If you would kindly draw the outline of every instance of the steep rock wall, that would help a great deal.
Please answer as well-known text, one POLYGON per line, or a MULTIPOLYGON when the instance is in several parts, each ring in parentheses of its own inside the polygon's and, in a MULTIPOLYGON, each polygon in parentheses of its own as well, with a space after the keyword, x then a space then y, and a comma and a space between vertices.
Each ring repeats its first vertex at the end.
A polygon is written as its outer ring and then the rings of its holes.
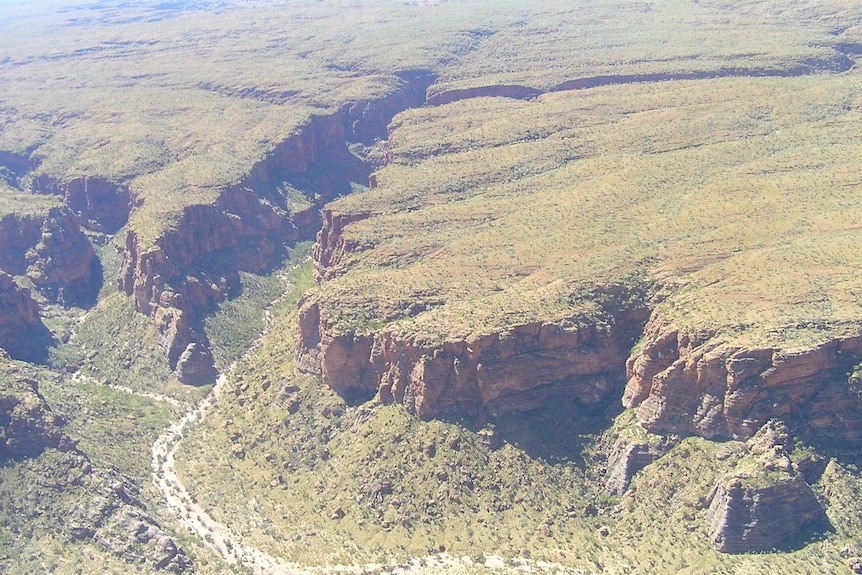
POLYGON ((45 216, 19 216, 11 213, 0 220, 0 269, 14 275, 27 275, 33 282, 40 294, 50 301, 67 305, 86 305, 93 300, 102 282, 101 267, 91 244, 79 225, 79 218, 64 208, 54 208, 45 216))
POLYGON ((350 103, 341 110, 345 125, 345 130, 351 141, 367 145, 373 144, 377 140, 382 140, 388 138, 388 126, 394 116, 404 110, 421 106, 426 103, 426 92, 436 79, 434 74, 426 70, 410 70, 397 73, 397 88, 380 100, 366 100, 350 103))
POLYGON ((785 419, 824 437, 855 442, 862 441, 862 398, 847 385, 846 373, 862 358, 862 336, 836 338, 804 350, 788 352, 778 348, 754 349, 718 343, 712 334, 691 334, 661 320, 660 314, 654 313, 646 329, 644 346, 627 361, 628 382, 623 398, 625 407, 637 407, 639 420, 646 429, 658 433, 691 433, 706 437, 748 438, 771 418, 785 419))
POLYGON ((352 182, 368 182, 368 168, 348 150, 348 141, 370 142, 386 134, 386 127, 393 116, 404 109, 424 102, 426 87, 434 78, 424 70, 400 73, 397 89, 381 100, 353 103, 332 114, 315 116, 298 132, 283 141, 265 158, 250 168, 248 175, 239 183, 224 190, 215 205, 192 205, 185 209, 180 223, 148 246, 143 246, 134 230, 128 233, 125 258, 119 281, 120 288, 134 298, 136 310, 153 317, 162 335, 162 344, 170 365, 184 381, 194 383, 206 381, 213 374, 206 336, 198 326, 202 312, 229 295, 238 285, 237 271, 262 271, 276 260, 284 243, 313 237, 321 225, 320 209, 325 202, 350 191, 352 182), (314 198, 313 206, 296 210, 278 190, 285 182, 314 198), (193 363, 186 365, 180 362, 185 356, 193 363))
POLYGON ((646 317, 645 310, 634 309, 621 313, 613 326, 606 328, 593 326, 575 327, 565 320, 512 325, 503 331, 467 340, 454 340, 432 345, 410 337, 402 338, 385 331, 368 334, 332 334, 317 301, 304 301, 300 309, 296 337, 299 370, 320 375, 326 385, 344 396, 365 399, 377 395, 383 403, 401 403, 410 411, 425 419, 444 414, 485 415, 495 416, 538 408, 552 397, 570 396, 585 404, 601 403, 621 391, 625 358, 646 317))
POLYGON ((27 269, 26 252, 38 243, 41 236, 41 230, 44 219, 43 217, 8 214, 0 220, 0 269, 14 275, 22 275, 27 269))
POLYGON ((28 289, 19 287, 11 276, 0 270, 0 345, 12 358, 33 361, 41 361, 46 355, 46 347, 50 341, 50 333, 41 321, 38 306, 28 289))
POLYGON ((78 216, 83 226, 91 230, 107 233, 115 233, 127 222, 131 207, 130 203, 131 199, 127 186, 96 177, 83 177, 64 182, 43 174, 33 179, 33 192, 57 195, 64 198, 64 204, 70 211, 78 216))
POLYGON ((94 301, 102 282, 101 267, 90 242, 81 230, 76 216, 68 213, 63 209, 53 209, 42 223, 39 240, 26 254, 27 266, 26 274, 39 292, 50 301, 66 305, 79 305, 86 306, 94 301))
POLYGON ((853 50, 843 45, 836 45, 833 57, 805 61, 789 67, 730 67, 711 70, 696 70, 681 72, 667 72, 636 74, 611 74, 574 78, 563 82, 546 90, 520 85, 490 85, 449 89, 442 85, 429 90, 427 105, 443 105, 462 100, 481 97, 499 97, 517 99, 527 99, 534 98, 546 92, 578 90, 614 85, 685 80, 696 80, 729 77, 792 77, 825 72, 840 73, 851 69, 855 63, 848 55, 853 50))
POLYGON ((7 458, 30 457, 38 456, 45 448, 53 448, 68 451, 74 447, 75 442, 63 433, 61 428, 62 420, 52 412, 51 408, 39 393, 37 380, 18 375, 5 381, 0 388, 0 463, 7 458))

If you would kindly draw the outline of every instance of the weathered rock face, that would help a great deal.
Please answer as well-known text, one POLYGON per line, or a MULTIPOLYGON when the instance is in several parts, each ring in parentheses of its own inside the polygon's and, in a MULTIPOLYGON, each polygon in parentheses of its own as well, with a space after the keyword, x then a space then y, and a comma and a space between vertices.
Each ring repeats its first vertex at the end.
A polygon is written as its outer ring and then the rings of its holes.
POLYGON ((426 102, 426 95, 428 87, 436 80, 436 76, 428 70, 414 70, 397 73, 398 83, 397 88, 380 100, 361 101, 352 103, 343 108, 342 113, 345 123, 345 129, 351 141, 368 145, 373 144, 375 140, 382 140, 388 137, 388 125, 396 114, 404 110, 420 106, 426 102))
POLYGON ((238 270, 261 272, 278 258, 285 243, 312 236, 321 224, 316 206, 305 213, 296 213, 275 190, 285 181, 301 189, 315 190, 321 203, 349 190, 351 181, 368 177, 363 166, 347 150, 343 119, 340 114, 313 118, 303 131, 280 144, 270 156, 253 167, 243 182, 224 191, 216 204, 191 206, 185 209, 182 220, 175 228, 158 239, 154 246, 142 247, 135 231, 129 231, 125 259, 119 283, 121 289, 133 296, 137 310, 154 318, 163 337, 164 349, 172 369, 176 369, 181 356, 195 343, 194 362, 186 362, 177 373, 184 381, 202 381, 201 373, 215 374, 202 353, 208 343, 198 325, 201 313, 225 298, 238 287, 238 270))
POLYGON ((27 265, 26 258, 26 252, 38 243, 41 236, 41 231, 44 218, 29 216, 21 216, 14 214, 9 214, 0 219, 0 269, 14 275, 21 275, 25 273, 27 265))
POLYGON ((356 247, 344 237, 343 232, 344 228, 351 223, 369 217, 365 214, 340 214, 334 213, 330 210, 324 210, 322 226, 316 237, 316 241, 312 249, 312 255, 314 266, 314 276, 317 283, 331 279, 337 274, 339 262, 344 255, 356 247))
POLYGON ((28 265, 26 273, 42 295, 51 301, 66 305, 87 305, 93 302, 101 285, 102 279, 101 267, 90 242, 81 230, 76 217, 59 210, 52 210, 42 224, 39 242, 25 254, 28 265))
MULTIPOLYGON (((47 489, 55 496, 60 495, 57 507, 41 508, 39 514, 57 515, 53 524, 59 531, 58 535, 77 540, 91 540, 113 555, 129 562, 145 565, 151 569, 179 573, 192 570, 192 562, 177 543, 146 510, 140 499, 141 487, 132 479, 125 476, 114 468, 99 468, 94 466, 85 453, 75 449, 61 454, 47 452, 40 457, 24 461, 25 473, 39 486, 35 489, 47 489)), ((26 507, 33 504, 27 501, 21 504, 26 511, 34 512, 26 507)))
MULTIPOLYGON (((202 312, 222 300, 238 287, 238 271, 262 271, 278 258, 285 243, 313 237, 322 224, 319 211, 324 203, 351 190, 351 182, 368 182, 369 169, 348 150, 347 141, 369 143, 386 136, 388 123, 401 110, 424 103, 427 86, 435 79, 427 70, 399 72, 393 92, 379 100, 356 102, 333 114, 315 116, 297 133, 279 144, 266 158, 254 165, 242 182, 223 191, 215 205, 200 205, 187 207, 179 224, 151 245, 143 246, 134 230, 128 233, 125 259, 119 282, 119 287, 134 298, 136 310, 153 317, 163 337, 163 346, 170 365, 182 381, 199 382, 208 379, 203 374, 213 374, 206 337, 199 326, 202 312), (314 198, 311 206, 297 209, 279 189, 284 182, 314 198)), ((92 180, 85 180, 76 186, 69 185, 69 198, 74 192, 102 192, 111 185, 93 185, 92 180)))
POLYGON ((541 90, 527 86, 513 85, 490 85, 460 89, 455 89, 439 91, 429 94, 427 105, 443 105, 457 101, 468 99, 484 97, 500 97, 518 99, 525 99, 537 97, 543 93, 541 90))
POLYGON ((208 383, 214 380, 217 375, 217 371, 215 370, 212 356, 204 346, 198 343, 189 343, 177 361, 175 372, 177 376, 181 381, 194 385, 198 385, 208 383))
POLYGON ((668 438, 663 438, 657 441, 651 441, 647 439, 620 438, 615 444, 608 458, 607 470, 605 482, 605 488, 610 494, 622 495, 627 490, 630 483, 635 474, 668 452, 675 442, 668 438))
POLYGON ((645 318, 644 310, 630 310, 611 328, 573 327, 563 322, 539 322, 511 326, 505 331, 465 341, 450 341, 437 345, 397 337, 385 330, 372 335, 328 334, 318 303, 307 301, 300 308, 297 332, 298 366, 300 370, 321 375, 325 384, 344 396, 368 399, 376 394, 383 403, 399 402, 424 419, 446 413, 502 415, 509 412, 536 409, 552 397, 571 396, 586 404, 600 403, 621 389, 624 359, 645 318))
POLYGON ((810 488, 800 476, 786 475, 761 487, 749 487, 739 478, 731 478, 718 485, 708 512, 710 539, 717 550, 729 553, 751 552, 771 549, 802 529, 823 516, 823 510, 810 488))
POLYGON ((769 422, 748 442, 749 456, 739 463, 736 470, 719 481, 713 490, 707 516, 710 539, 717 550, 730 553, 760 551, 772 548, 824 516, 824 511, 811 489, 794 467, 788 455, 792 448, 788 434, 781 423, 769 422))
POLYGON ((61 182, 41 174, 33 180, 33 190, 38 193, 58 195, 64 197, 64 205, 73 213, 77 215, 84 226, 91 230, 114 234, 127 222, 131 207, 129 190, 126 186, 95 177, 84 177, 65 182, 61 182))
POLYGON ((28 289, 19 287, 11 276, 0 270, 0 345, 12 358, 33 361, 41 361, 45 359, 47 346, 51 341, 50 333, 41 320, 37 303, 33 299, 28 289))
POLYGON ((35 457, 48 447, 67 451, 74 448, 74 442, 61 431, 62 421, 54 413, 38 391, 38 384, 36 380, 18 375, 9 377, 4 373, 2 377, 4 381, 0 383, 0 461, 10 458, 35 457))
POLYGON ((648 430, 658 433, 691 433, 707 437, 748 438, 770 418, 783 418, 795 421, 804 428, 825 437, 855 442, 862 441, 862 399, 847 385, 846 374, 862 355, 862 337, 837 338, 803 351, 788 353, 778 349, 750 349, 716 343, 710 334, 691 334, 664 324, 655 313, 646 329, 644 346, 627 361, 628 382, 623 399, 625 407, 637 407, 640 421, 648 430))

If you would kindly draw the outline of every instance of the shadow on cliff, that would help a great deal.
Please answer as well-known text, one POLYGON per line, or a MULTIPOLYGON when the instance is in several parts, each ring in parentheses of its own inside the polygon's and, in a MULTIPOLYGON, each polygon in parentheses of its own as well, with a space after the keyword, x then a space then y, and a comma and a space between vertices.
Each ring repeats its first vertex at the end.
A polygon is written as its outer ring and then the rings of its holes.
POLYGON ((830 535, 834 533, 835 529, 826 515, 824 514, 821 518, 807 526, 795 535, 785 540, 770 551, 772 552, 783 553, 799 551, 814 543, 819 543, 828 539, 830 535))
POLYGON ((546 460, 550 462, 572 462, 582 466, 586 464, 584 450, 594 441, 596 436, 611 426, 614 418, 623 410, 619 400, 613 397, 599 404, 586 405, 571 397, 562 396, 549 399, 542 407, 528 412, 513 412, 503 416, 489 419, 489 423, 493 424, 500 439, 520 449, 531 458, 546 460))

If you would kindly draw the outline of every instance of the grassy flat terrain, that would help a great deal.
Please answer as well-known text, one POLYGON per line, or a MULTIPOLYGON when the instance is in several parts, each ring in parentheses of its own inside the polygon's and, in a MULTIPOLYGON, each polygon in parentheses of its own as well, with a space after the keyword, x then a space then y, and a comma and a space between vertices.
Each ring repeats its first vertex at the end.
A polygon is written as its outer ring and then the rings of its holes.
POLYGON ((852 45, 859 34, 851 23, 859 8, 841 3, 776 5, 754 2, 729 7, 718 3, 630 2, 544 3, 532 6, 516 0, 467 7, 448 2, 418 3, 389 1, 350 6, 350 18, 343 17, 341 5, 292 3, 288 10, 264 3, 139 3, 135 5, 71 4, 54 13, 14 2, 0 23, 0 75, 5 87, 0 99, 0 148, 30 159, 37 172, 62 182, 86 175, 129 184, 140 206, 130 222, 143 239, 152 241, 175 222, 184 205, 213 203, 222 189, 239 181, 280 142, 308 122, 309 115, 331 113, 350 102, 379 99, 397 89, 396 71, 426 69, 442 78, 432 91, 498 84, 516 84, 546 90, 573 79, 605 75, 681 73, 796 72, 847 65, 834 46, 852 45))
POLYGON ((534 101, 475 99, 399 115, 390 142, 393 163, 378 173, 379 188, 332 203, 335 213, 370 215, 346 228, 345 241, 354 246, 337 264, 336 279, 323 283, 315 293, 338 331, 384 329, 438 341, 468 338, 529 321, 591 316, 595 309, 592 286, 615 283, 665 287, 670 294, 659 309, 672 321, 695 330, 722 331, 751 345, 809 345, 831 334, 857 331, 862 312, 854 295, 859 289, 859 189, 862 173, 857 169, 860 77, 850 74, 789 79, 734 78, 621 86, 545 95, 534 101), (405 310, 414 301, 427 301, 428 310, 406 318, 405 310))

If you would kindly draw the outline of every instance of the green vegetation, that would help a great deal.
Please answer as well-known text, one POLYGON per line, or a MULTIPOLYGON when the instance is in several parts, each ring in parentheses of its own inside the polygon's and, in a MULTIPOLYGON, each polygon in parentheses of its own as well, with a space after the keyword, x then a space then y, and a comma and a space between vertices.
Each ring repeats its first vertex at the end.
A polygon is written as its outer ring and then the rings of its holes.
POLYGON ((608 87, 581 93, 550 94, 529 102, 480 98, 407 112, 396 119, 390 144, 393 163, 378 173, 379 188, 338 200, 330 206, 336 213, 372 215, 345 228, 345 241, 363 248, 349 251, 339 260, 336 276, 313 292, 338 331, 360 330, 356 317, 387 322, 386 330, 438 340, 467 338, 527 321, 578 318, 592 322, 599 316, 593 285, 624 284, 649 293, 650 285, 664 285, 671 295, 659 308, 664 318, 695 331, 711 330, 722 340, 794 348, 857 332, 860 254, 856 222, 859 218, 856 130, 861 118, 852 102, 859 87, 859 76, 853 75, 788 79, 737 78, 608 87), (414 302, 426 302, 427 311, 404 318, 403 311, 414 302))
MULTIPOLYGON (((71 3, 51 14, 16 0, 0 15, 0 160, 33 168, 26 176, 0 165, 0 214, 39 215, 62 203, 61 197, 33 194, 39 185, 96 177, 130 188, 134 205, 127 228, 115 239, 93 234, 106 278, 96 305, 89 310, 42 305, 41 317, 57 338, 47 366, 17 366, 39 380, 42 392, 96 468, 124 474, 142 485, 140 499, 196 561, 196 573, 222 573, 229 569, 199 538, 185 533, 152 481, 152 443, 212 389, 182 386, 165 364, 162 333, 115 288, 126 233, 137 234, 143 254, 181 221, 185 207, 220 204, 225 189, 262 181, 281 195, 291 216, 311 209, 314 192, 281 180, 319 158, 312 142, 341 145, 344 113, 384 120, 406 105, 398 96, 414 74, 437 78, 428 95, 444 101, 457 89, 470 98, 405 111, 394 118, 386 144, 350 146, 355 154, 387 159, 374 183, 327 206, 337 215, 363 216, 346 227, 332 279, 315 286, 308 244, 296 246, 283 265, 262 274, 240 273, 242 292, 202 319, 217 364, 230 378, 210 413, 180 441, 176 469, 194 500, 247 543, 290 561, 316 566, 425 561, 442 550, 476 563, 463 572, 516 571, 529 559, 602 573, 839 573, 850 555, 862 555, 859 460, 837 450, 812 485, 826 505, 833 531, 812 530, 776 553, 734 556, 718 554, 706 540, 705 503, 716 480, 745 461, 742 443, 687 438, 636 476, 628 493, 618 498, 600 490, 607 452, 619 436, 645 438, 632 413, 616 414, 614 404, 591 411, 564 401, 492 421, 419 421, 397 406, 350 405, 295 367, 296 307, 303 296, 319 302, 325 327, 335 333, 387 332, 425 344, 468 340, 536 320, 607 327, 619 308, 652 308, 663 321, 712 337, 712 346, 774 347, 790 352, 862 332, 860 218, 862 75, 852 66, 862 40, 859 7, 837 0, 698 2, 612 0, 464 3, 446 1, 304 2, 203 2, 71 3), (479 97, 492 86, 513 86, 531 99, 479 97), (259 173, 288 140, 307 138, 267 173, 259 173), (599 77, 610 85, 565 91, 567 81, 599 77)), ((0 464, 0 572, 149 573, 148 566, 126 564, 93 543, 72 541, 57 525, 82 493, 71 458, 49 449, 37 458, 0 464)), ((839 384, 860 387, 860 367, 839 384)), ((812 458, 813 448, 796 448, 796 463, 812 458)), ((0 369, 0 383, 7 386, 15 379, 0 369)))
POLYGON ((728 7, 714 2, 680 3, 667 0, 645 4, 630 1, 532 4, 516 0, 457 8, 446 3, 385 1, 351 6, 351 18, 342 18, 342 6, 326 3, 292 4, 289 10, 273 9, 264 2, 247 2, 208 10, 206 3, 170 6, 150 1, 124 7, 73 5, 54 13, 19 7, 4 13, 0 45, 4 58, 0 73, 6 87, 0 98, 0 148, 28 156, 40 165, 36 171, 61 182, 88 175, 128 183, 141 205, 130 222, 146 246, 175 224, 185 205, 214 202, 222 189, 237 182, 315 114, 332 114, 349 102, 376 100, 395 91, 399 83, 393 72, 427 69, 441 78, 434 91, 511 83, 546 90, 572 79, 608 75, 790 71, 840 67, 841 59, 833 46, 858 40, 856 28, 841 25, 859 15, 839 2, 769 4, 751 1, 728 7))

